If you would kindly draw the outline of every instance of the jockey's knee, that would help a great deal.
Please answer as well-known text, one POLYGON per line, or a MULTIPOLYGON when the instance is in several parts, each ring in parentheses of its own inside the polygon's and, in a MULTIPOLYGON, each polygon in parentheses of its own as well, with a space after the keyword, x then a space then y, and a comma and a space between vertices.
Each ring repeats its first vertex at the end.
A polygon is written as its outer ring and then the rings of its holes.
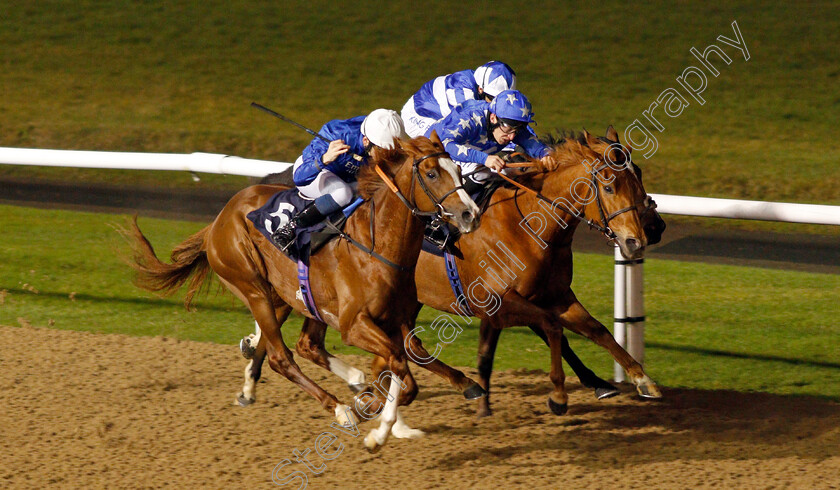
POLYGON ((346 205, 339 202, 330 194, 326 194, 319 197, 314 201, 314 205, 322 215, 327 216, 341 209, 346 205))

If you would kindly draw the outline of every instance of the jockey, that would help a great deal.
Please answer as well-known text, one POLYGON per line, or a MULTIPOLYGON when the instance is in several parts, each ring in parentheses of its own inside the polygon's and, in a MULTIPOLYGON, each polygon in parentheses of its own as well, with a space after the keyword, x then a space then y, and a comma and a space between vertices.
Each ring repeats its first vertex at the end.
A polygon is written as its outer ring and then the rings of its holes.
POLYGON ((356 175, 362 165, 366 165, 372 146, 394 149, 395 140, 407 138, 402 120, 394 110, 376 109, 367 116, 358 116, 350 119, 329 121, 318 132, 331 142, 329 143, 320 138, 313 139, 293 165, 293 179, 302 197, 314 200, 283 227, 276 230, 271 236, 283 250, 294 241, 296 228, 311 226, 320 222, 328 215, 343 208, 351 203, 355 194, 356 175))
POLYGON ((488 103, 501 92, 508 89, 515 89, 516 81, 515 73, 507 64, 497 61, 490 61, 474 70, 465 70, 438 77, 425 83, 406 103, 402 109, 401 114, 405 124, 407 134, 413 138, 426 134, 429 126, 444 117, 448 116, 455 106, 471 100, 484 100, 488 103))
POLYGON ((484 181, 494 172, 502 171, 506 162, 496 154, 511 143, 521 146, 530 157, 545 159, 550 149, 535 136, 528 126, 533 120, 530 101, 518 90, 506 90, 501 92, 490 102, 476 100, 468 101, 454 108, 448 116, 427 128, 426 137, 436 131, 455 163, 461 166, 462 174, 465 178, 465 190, 470 194, 480 189, 484 181))

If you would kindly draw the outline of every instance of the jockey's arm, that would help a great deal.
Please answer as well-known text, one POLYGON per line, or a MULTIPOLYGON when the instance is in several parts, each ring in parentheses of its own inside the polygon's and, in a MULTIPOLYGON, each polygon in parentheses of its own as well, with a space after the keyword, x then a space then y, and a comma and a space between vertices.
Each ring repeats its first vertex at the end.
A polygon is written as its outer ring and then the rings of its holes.
POLYGON ((345 143, 344 140, 337 140, 331 141, 326 151, 322 156, 321 159, 324 165, 326 165, 334 161, 341 155, 346 153, 350 150, 350 146, 345 143))
POLYGON ((541 142, 532 131, 522 131, 514 138, 513 142, 523 147, 530 158, 545 160, 550 150, 548 146, 541 142))
POLYGON ((452 109, 468 100, 473 100, 477 98, 472 70, 465 70, 451 74, 447 78, 447 87, 446 92, 447 102, 452 109))

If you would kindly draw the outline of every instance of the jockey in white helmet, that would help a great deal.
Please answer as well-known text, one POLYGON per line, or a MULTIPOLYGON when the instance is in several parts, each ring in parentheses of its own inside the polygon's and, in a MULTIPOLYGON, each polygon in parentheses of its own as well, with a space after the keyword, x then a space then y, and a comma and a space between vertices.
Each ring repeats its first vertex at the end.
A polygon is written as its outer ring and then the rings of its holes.
POLYGON ((395 146, 395 139, 407 139, 402 119, 394 110, 376 109, 367 116, 358 116, 350 119, 329 121, 319 131, 330 143, 320 138, 314 138, 294 163, 293 179, 301 195, 313 201, 285 226, 275 231, 272 237, 284 250, 295 237, 295 228, 307 227, 318 223, 330 214, 350 204, 354 198, 356 176, 361 166, 367 163, 372 145, 392 150, 395 146))
POLYGON ((489 102, 501 92, 516 87, 516 75, 511 67, 501 61, 491 61, 480 66, 475 70, 465 70, 438 77, 424 84, 406 103, 402 109, 401 114, 405 124, 407 134, 412 137, 425 135, 430 125, 444 117, 448 116, 454 107, 469 100, 484 100, 489 102))

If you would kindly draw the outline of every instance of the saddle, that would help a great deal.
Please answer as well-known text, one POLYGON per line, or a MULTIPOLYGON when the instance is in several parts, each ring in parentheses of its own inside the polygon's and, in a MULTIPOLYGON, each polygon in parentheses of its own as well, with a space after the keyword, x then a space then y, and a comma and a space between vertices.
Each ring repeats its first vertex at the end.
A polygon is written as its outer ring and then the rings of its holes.
MULTIPOLYGON (((313 226, 297 229, 295 242, 284 251, 275 244, 276 248, 294 262, 301 261, 308 266, 309 258, 335 237, 341 234, 348 218, 364 200, 358 198, 348 206, 328 216, 326 220, 313 226)), ((255 227, 259 231, 273 244, 271 237, 272 233, 286 224, 296 214, 312 201, 301 196, 295 188, 277 192, 261 207, 249 213, 247 217, 255 227)))

